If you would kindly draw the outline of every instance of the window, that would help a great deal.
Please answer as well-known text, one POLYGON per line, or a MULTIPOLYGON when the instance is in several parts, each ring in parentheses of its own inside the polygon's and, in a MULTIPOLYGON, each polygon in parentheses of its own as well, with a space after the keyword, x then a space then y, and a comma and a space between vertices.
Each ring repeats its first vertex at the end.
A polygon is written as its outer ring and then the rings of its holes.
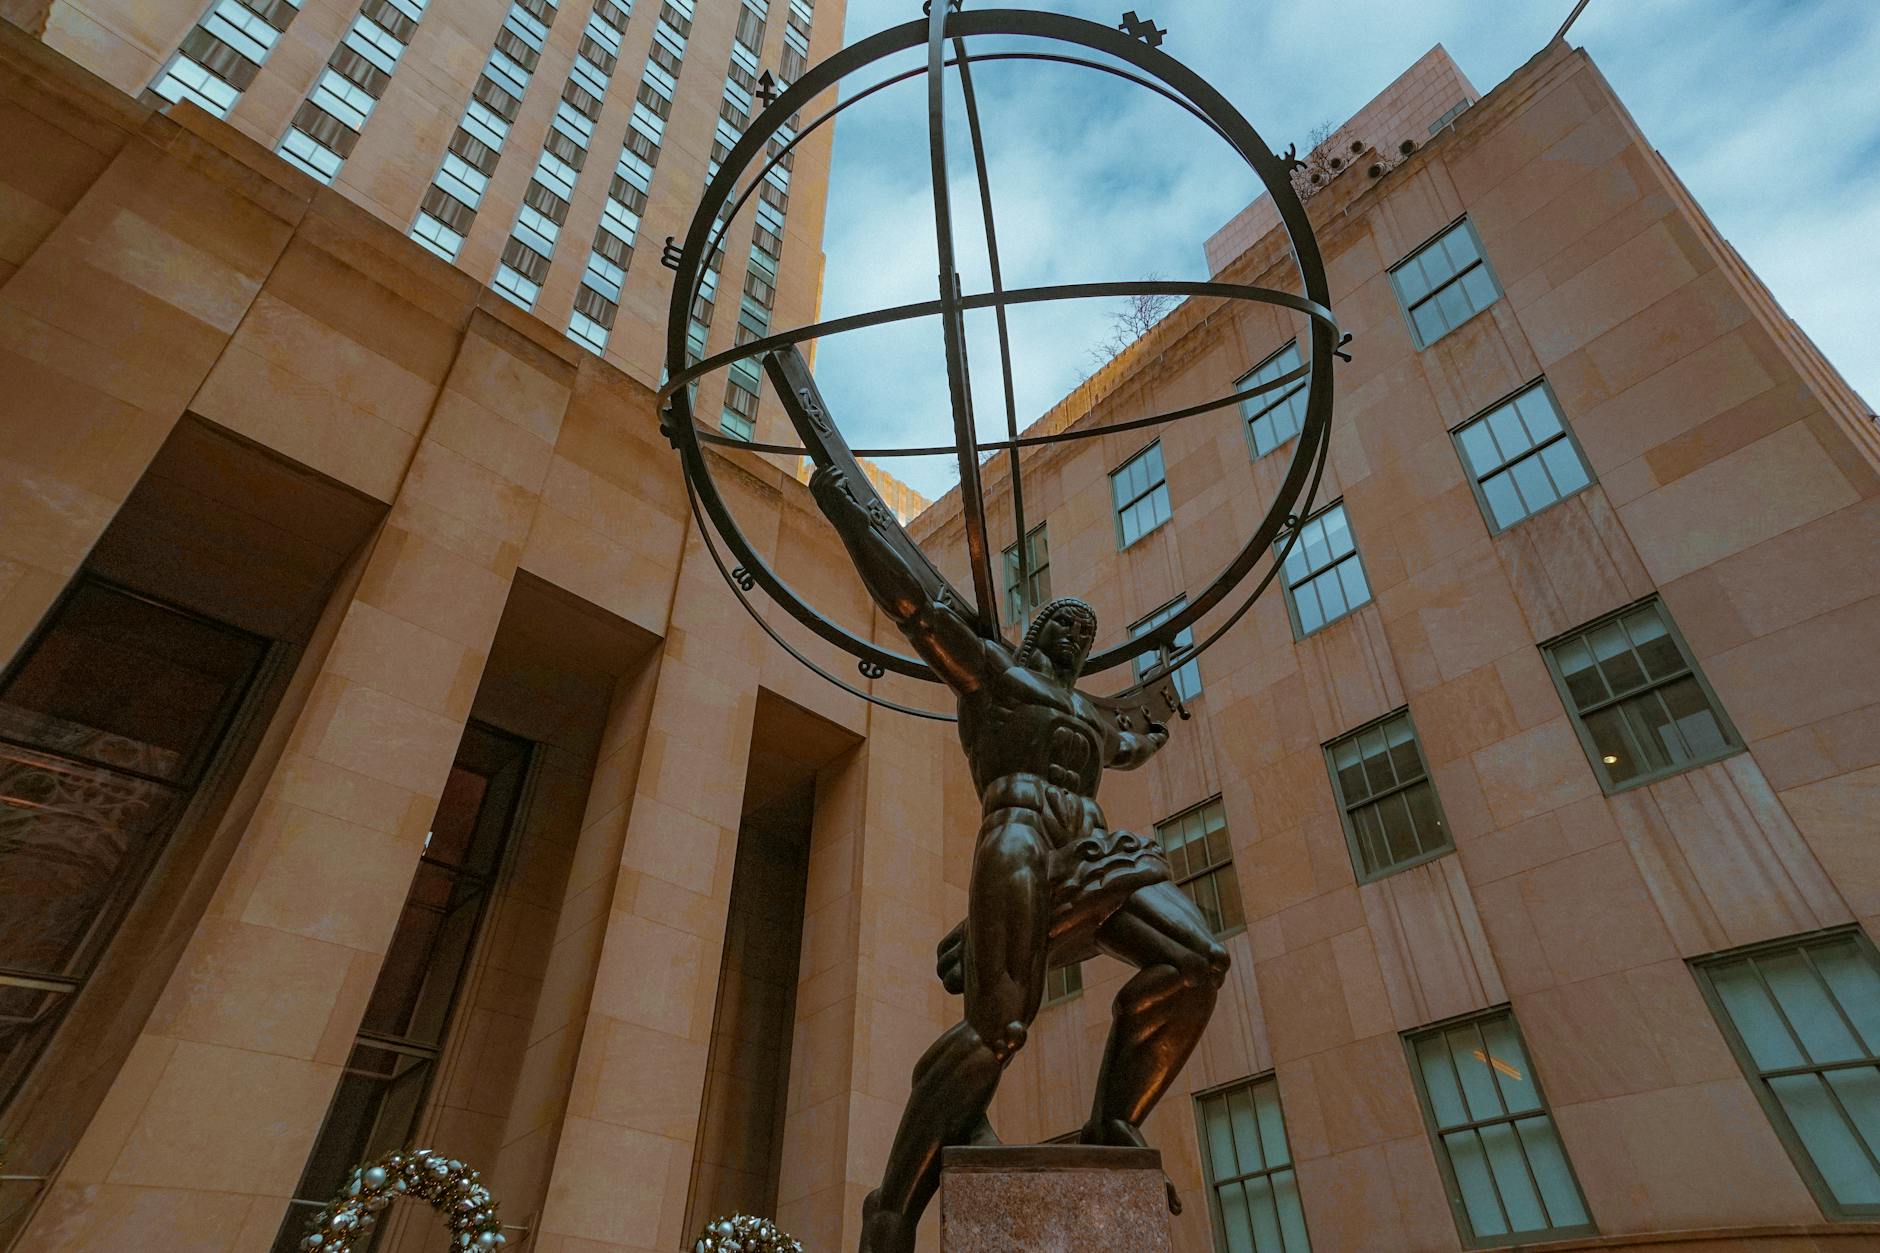
MULTIPOLYGON (((1286 553, 1284 575, 1287 603, 1297 638, 1301 639, 1369 602, 1371 597, 1342 501, 1313 516, 1301 526, 1297 542, 1286 553)), ((1279 543, 1283 549, 1287 541, 1283 536, 1279 543)))
POLYGON ((1155 826, 1156 836, 1170 863, 1177 885, 1198 907, 1216 936, 1241 929, 1245 922, 1237 882, 1232 865, 1232 854, 1222 801, 1219 797, 1155 826))
POLYGON ((1471 224, 1464 218, 1391 271, 1391 280, 1409 321, 1417 348, 1426 348, 1494 302, 1501 294, 1471 224))
MULTIPOLYGON (((1183 701, 1194 699, 1202 690, 1197 661, 1191 661, 1177 668, 1173 675, 1176 688, 1183 701)), ((1168 621, 1186 607, 1185 597, 1180 597, 1155 613, 1131 626, 1129 632, 1133 639, 1168 621)), ((1139 682, 1160 660, 1159 654, 1150 654, 1134 659, 1134 675, 1139 682)), ((1178 632, 1173 642, 1176 649, 1193 646, 1192 627, 1178 632)))
POLYGON ((1021 589, 1018 547, 1015 543, 1003 550, 1007 617, 1016 622, 1023 622, 1032 611, 1051 600, 1048 542, 1045 523, 1041 523, 1028 531, 1026 542, 1026 560, 1029 586, 1021 589))
POLYGON ((1428 133, 1433 136, 1455 119, 1473 103, 1466 97, 1459 100, 1435 120, 1428 129, 1428 133))
POLYGON ((1495 532, 1506 528, 1587 487, 1593 481, 1583 455, 1562 418, 1548 386, 1538 382, 1457 429, 1454 435, 1484 514, 1495 532))
POLYGON ((1369 881, 1434 858, 1454 847, 1407 710, 1401 710, 1328 743, 1326 752, 1335 791, 1338 796, 1353 862, 1361 881, 1369 881))
POLYGON ((82 576, 0 684, 0 902, 0 1108, 12 1097, 92 972, 187 805, 262 661, 266 640, 82 576))
POLYGON ((1162 451, 1158 440, 1112 473, 1113 497, 1118 519, 1119 547, 1126 550, 1143 536, 1167 522, 1171 515, 1162 451))
POLYGON ((1043 1003, 1049 1004, 1067 999, 1082 992, 1081 962, 1049 969, 1046 976, 1043 1003))
POLYGON ((1309 1253, 1310 1247, 1275 1078, 1268 1076, 1196 1097, 1196 1110, 1216 1248, 1223 1253, 1309 1253))
POLYGON ((1555 680, 1604 789, 1611 792, 1645 783, 1731 754, 1741 748, 1739 740, 1660 603, 1652 600, 1606 617, 1543 648, 1555 680))
MULTIPOLYGON (((1248 425, 1254 458, 1260 458, 1275 450, 1298 434, 1305 414, 1307 381, 1302 378, 1286 387, 1254 396, 1240 402, 1241 413, 1248 425)), ((1302 359, 1298 345, 1294 341, 1237 382, 1236 390, 1244 390, 1270 382, 1302 367, 1302 359)))
POLYGON ((1510 1011, 1503 1009, 1405 1037, 1411 1065, 1459 1231, 1471 1247, 1504 1245, 1593 1233, 1595 1229, 1510 1011))
POLYGON ((1798 940, 1788 940, 1695 963, 1695 968, 1709 1004, 1779 1134, 1826 1214, 1838 1218, 1880 1216, 1880 964, 1871 945, 1857 930, 1798 940))
POLYGON ((411 1143, 450 1027, 461 981, 471 957, 513 820, 529 756, 528 744, 473 723, 467 728, 424 843, 422 855, 339 1084, 273 1247, 275 1253, 299 1251, 311 1212, 341 1192, 354 1165, 411 1143))

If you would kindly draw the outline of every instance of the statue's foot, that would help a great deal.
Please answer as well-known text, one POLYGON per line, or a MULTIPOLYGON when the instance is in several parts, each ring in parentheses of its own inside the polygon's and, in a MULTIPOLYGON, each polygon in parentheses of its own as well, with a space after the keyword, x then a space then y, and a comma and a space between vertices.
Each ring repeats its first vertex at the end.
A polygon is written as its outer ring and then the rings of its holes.
MULTIPOLYGON (((1082 1130, 1078 1141, 1083 1144, 1119 1147, 1149 1147, 1139 1127, 1119 1119, 1093 1119, 1082 1130)), ((1178 1215, 1184 1211, 1178 1192, 1165 1172, 1164 1179, 1167 1205, 1171 1214, 1178 1215)))
POLYGON ((900 1212, 881 1208, 879 1190, 869 1194, 864 1203, 863 1222, 859 1253, 914 1253, 917 1225, 900 1212))

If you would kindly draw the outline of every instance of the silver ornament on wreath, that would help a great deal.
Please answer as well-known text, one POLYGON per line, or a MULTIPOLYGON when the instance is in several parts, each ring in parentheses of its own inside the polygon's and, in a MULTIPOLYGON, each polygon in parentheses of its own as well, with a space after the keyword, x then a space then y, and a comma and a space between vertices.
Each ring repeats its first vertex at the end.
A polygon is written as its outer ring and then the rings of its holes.
POLYGON ((802 1244, 790 1235, 782 1231, 770 1220, 740 1214, 718 1218, 709 1223, 692 1247, 692 1253, 805 1253, 802 1244))
POLYGON ((404 1149, 387 1154, 374 1162, 355 1167, 344 1191, 313 1218, 299 1247, 306 1253, 356 1253, 377 1226, 384 1210, 397 1198, 412 1198, 426 1201, 446 1218, 451 1235, 450 1250, 482 1252, 501 1248, 508 1242, 502 1232, 497 1203, 482 1183, 478 1171, 430 1149, 404 1149))

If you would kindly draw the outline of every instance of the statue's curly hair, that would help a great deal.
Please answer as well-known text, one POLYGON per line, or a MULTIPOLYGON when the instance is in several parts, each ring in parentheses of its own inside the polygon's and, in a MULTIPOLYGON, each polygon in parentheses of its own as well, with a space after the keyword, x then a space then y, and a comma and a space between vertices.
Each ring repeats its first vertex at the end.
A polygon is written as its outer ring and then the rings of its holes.
POLYGON ((1036 647, 1037 639, 1045 625, 1057 616, 1069 616, 1084 627, 1094 643, 1097 627, 1096 611, 1086 602, 1076 597, 1062 597, 1049 602, 1038 610, 1017 651, 1016 658, 1022 666, 1036 647))

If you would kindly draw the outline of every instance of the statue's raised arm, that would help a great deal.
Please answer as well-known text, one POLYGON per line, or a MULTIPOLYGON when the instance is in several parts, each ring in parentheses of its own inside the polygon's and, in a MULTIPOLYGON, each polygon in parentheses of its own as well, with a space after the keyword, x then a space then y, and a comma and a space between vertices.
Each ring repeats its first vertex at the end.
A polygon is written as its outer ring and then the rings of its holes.
POLYGON ((975 692, 985 680, 990 662, 985 641, 951 588, 922 577, 888 538, 887 528, 898 525, 879 502, 858 500, 846 470, 824 465, 813 472, 810 485, 815 500, 840 537, 871 596, 946 684, 960 694, 975 692))

